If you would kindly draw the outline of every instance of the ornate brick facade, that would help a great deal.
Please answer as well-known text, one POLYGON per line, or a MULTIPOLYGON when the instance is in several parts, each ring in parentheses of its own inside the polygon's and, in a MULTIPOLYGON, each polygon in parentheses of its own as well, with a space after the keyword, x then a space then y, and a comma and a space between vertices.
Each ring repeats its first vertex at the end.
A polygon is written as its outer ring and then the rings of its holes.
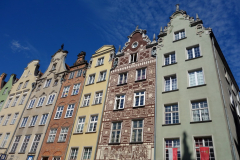
POLYGON ((126 43, 124 48, 116 54, 115 62, 112 71, 111 70, 107 93, 107 97, 104 110, 102 123, 96 159, 98 160, 109 159, 126 159, 124 160, 133 159, 137 160, 144 159, 148 160, 153 159, 154 147, 154 128, 155 94, 155 58, 151 56, 152 47, 146 48, 151 42, 145 34, 147 31, 136 28, 136 29, 129 37, 129 41, 126 43), (143 127, 142 140, 139 142, 134 142, 131 140, 132 130, 132 122, 135 120, 143 120, 143 127), (121 122, 121 128, 120 139, 118 143, 111 143, 110 138, 112 130, 112 122, 121 122), (137 107, 134 106, 135 93, 139 91, 144 91, 145 95, 145 104, 137 107), (125 95, 124 104, 124 108, 116 109, 116 101, 115 99, 117 95, 125 95), (136 70, 146 68, 146 77, 140 80, 137 80, 136 70), (119 74, 127 72, 127 83, 119 84, 119 74), (133 54, 137 52, 137 57, 136 62, 130 63, 131 54, 133 54), (137 41, 137 47, 135 48, 131 46, 137 41))

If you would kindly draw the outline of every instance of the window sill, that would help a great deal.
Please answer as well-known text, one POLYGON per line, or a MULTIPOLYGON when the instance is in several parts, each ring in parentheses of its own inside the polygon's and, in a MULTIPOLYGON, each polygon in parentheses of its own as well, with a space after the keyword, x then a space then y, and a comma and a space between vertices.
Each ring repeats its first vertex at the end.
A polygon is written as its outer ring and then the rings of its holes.
POLYGON ((145 80, 147 79, 143 79, 139 80, 135 80, 135 82, 147 81, 145 80))
POLYGON ((51 143, 55 143, 53 142, 45 142, 50 144, 51 143))
POLYGON ((90 107, 89 106, 89 105, 85 106, 81 106, 80 108, 90 107))
POLYGON ((36 106, 36 108, 39 108, 43 106, 41 106, 36 106))
POLYGON ((105 65, 103 64, 99 65, 96 65, 95 68, 101 66, 105 65))
POLYGON ((164 67, 170 66, 178 63, 176 62, 174 63, 173 63, 166 65, 161 66, 164 67))
POLYGON ((18 152, 18 154, 25 154, 25 152, 18 152))
POLYGON ((203 56, 199 56, 200 57, 190 58, 192 59, 187 59, 184 61, 188 61, 200 58, 204 57, 203 56))
POLYGON ((186 88, 189 89, 199 87, 206 86, 206 84, 201 84, 203 85, 199 85, 188 87, 186 88))
POLYGON ((133 110, 135 108, 141 108, 146 106, 144 105, 140 106, 133 106, 133 110))
POLYGON ((56 143, 65 143, 67 141, 59 141, 56 143))
POLYGON ((46 104, 46 106, 52 105, 52 103, 50 104, 46 104))
POLYGON ((33 109, 31 108, 27 108, 27 110, 33 109))
POLYGON ((97 131, 93 131, 91 132, 85 132, 85 134, 97 133, 97 131))
POLYGON ((205 121, 194 121, 190 122, 190 124, 199 123, 212 122, 212 120, 207 120, 205 121))
POLYGON ((177 125, 181 125, 181 123, 174 123, 172 124, 164 124, 161 126, 166 126, 177 125))
POLYGON ((97 83, 105 82, 107 80, 104 80, 100 81, 95 82, 97 83))
POLYGON ((99 103, 97 104, 92 104, 91 106, 99 105, 103 103, 99 103))
POLYGON ((71 94, 71 96, 75 96, 79 94, 78 93, 76 94, 71 94))
POLYGON ((123 108, 121 109, 115 109, 112 111, 121 111, 125 109, 123 108))
POLYGON ((128 83, 124 83, 120 84, 117 84, 117 86, 122 86, 127 84, 128 83))
POLYGON ((83 132, 77 133, 78 132, 72 134, 75 135, 83 134, 83 132))
POLYGON ((19 129, 26 128, 24 127, 19 127, 19 129))
POLYGON ((39 126, 45 126, 45 124, 39 124, 39 126))
POLYGON ((28 154, 36 154, 36 152, 28 152, 28 154))
POLYGON ((31 128, 35 126, 30 126, 27 128, 31 128))
POLYGON ((131 142, 128 144, 143 144, 143 142, 131 142))
POLYGON ((178 89, 174 90, 166 91, 162 92, 162 94, 171 92, 178 91, 180 90, 178 89))
POLYGON ((66 98, 67 96, 63 97, 60 98, 66 98))
POLYGON ((120 143, 108 143, 108 145, 120 145, 120 143))
POLYGON ((61 117, 59 118, 54 118, 54 120, 58 120, 62 118, 61 117))
POLYGON ((72 118, 72 116, 70 117, 64 117, 64 119, 72 118))
POLYGON ((134 61, 136 62, 131 62, 128 64, 132 64, 137 62, 139 61, 134 61))
POLYGON ((9 154, 15 154, 15 152, 9 152, 9 154))
POLYGON ((95 83, 93 83, 85 85, 86 86, 93 85, 95 83))
POLYGON ((188 37, 186 37, 176 40, 174 40, 173 43, 179 41, 180 41, 187 38, 188 37))

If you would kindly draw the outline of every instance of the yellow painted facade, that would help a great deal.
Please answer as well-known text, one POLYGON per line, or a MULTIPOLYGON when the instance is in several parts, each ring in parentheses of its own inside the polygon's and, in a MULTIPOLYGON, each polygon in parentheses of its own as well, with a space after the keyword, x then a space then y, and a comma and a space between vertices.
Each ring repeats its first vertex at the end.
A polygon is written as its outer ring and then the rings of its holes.
POLYGON ((112 64, 112 57, 114 53, 115 48, 111 45, 105 45, 97 50, 92 56, 86 75, 85 85, 82 94, 81 100, 79 104, 79 107, 73 130, 70 141, 67 153, 66 160, 69 159, 72 154, 72 149, 78 149, 77 158, 81 160, 90 156, 89 159, 93 160, 95 156, 96 148, 98 140, 98 135, 99 135, 102 116, 103 109, 104 105, 106 92, 108 81, 110 71, 112 64), (84 126, 83 127, 82 132, 76 129, 79 125, 79 118, 85 118, 84 126), (97 121, 96 129, 92 127, 94 123, 91 120, 97 121), (105 80, 102 79, 101 73, 106 72, 105 80), (99 103, 99 93, 102 93, 102 98, 101 103, 99 103), (91 78, 95 75, 94 83, 91 78), (85 100, 90 96, 90 100, 85 100), (84 150, 86 153, 84 158, 84 150), (95 119, 98 115, 97 120, 95 119), (90 154, 91 151, 91 156, 90 154))
POLYGON ((0 135, 2 135, 0 139, 0 149, 1 147, 0 154, 5 153, 8 147, 8 152, 11 152, 11 147, 13 146, 9 146, 11 140, 15 141, 15 137, 13 137, 15 131, 19 124, 19 120, 21 119, 22 112, 24 111, 25 107, 31 93, 32 87, 32 83, 36 82, 38 71, 39 65, 39 61, 37 60, 33 60, 28 64, 19 80, 14 84, 13 85, 10 93, 0 113, 0 116, 4 116, 4 117, 1 124, 0 125, 1 129, 0 131, 0 135))

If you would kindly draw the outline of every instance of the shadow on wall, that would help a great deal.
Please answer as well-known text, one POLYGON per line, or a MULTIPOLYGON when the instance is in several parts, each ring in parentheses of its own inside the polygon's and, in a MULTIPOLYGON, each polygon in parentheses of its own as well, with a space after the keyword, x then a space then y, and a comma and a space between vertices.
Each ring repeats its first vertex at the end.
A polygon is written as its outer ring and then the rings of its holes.
POLYGON ((182 160, 191 160, 191 155, 193 154, 189 152, 189 146, 187 144, 187 134, 184 130, 183 135, 183 142, 182 140, 183 148, 183 153, 184 153, 182 157, 182 160))
POLYGON ((240 125, 239 118, 237 114, 236 107, 231 106, 231 108, 230 106, 231 110, 234 120, 235 128, 237 137, 235 138, 237 139, 234 139, 235 144, 239 157, 240 155, 240 143, 239 145, 240 141, 240 125))

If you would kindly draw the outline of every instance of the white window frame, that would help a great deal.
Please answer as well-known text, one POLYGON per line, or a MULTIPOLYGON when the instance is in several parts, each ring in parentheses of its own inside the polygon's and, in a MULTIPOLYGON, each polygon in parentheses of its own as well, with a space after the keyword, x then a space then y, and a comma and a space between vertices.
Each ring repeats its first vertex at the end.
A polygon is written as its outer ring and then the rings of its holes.
MULTIPOLYGON (((164 159, 166 159, 167 158, 166 153, 167 155, 166 150, 172 148, 177 148, 178 149, 177 152, 177 156, 180 151, 180 156, 181 154, 181 141, 179 137, 176 138, 165 138, 164 141, 164 159), (166 145, 166 141, 171 141, 171 146, 173 147, 168 147, 167 149, 166 145), (179 147, 178 144, 176 145, 174 144, 174 140, 178 140, 179 144, 179 147)), ((177 159, 181 159, 181 157, 177 157, 177 159)))
POLYGON ((228 89, 230 101, 231 104, 234 105, 233 96, 232 92, 228 89))
POLYGON ((45 100, 46 96, 41 96, 43 97, 40 97, 36 107, 40 107, 44 105, 43 104, 45 100))
POLYGON ((19 153, 25 153, 26 152, 27 147, 31 137, 31 135, 25 135, 24 139, 23 140, 21 147, 20 147, 19 153), (25 147, 25 149, 23 147, 25 147), (24 151, 22 151, 24 149, 24 151), (29 137, 29 138, 28 138, 29 137), (26 140, 26 141, 25 141, 26 140), (25 147, 26 146, 26 147, 25 147))
POLYGON ((2 95, 5 95, 8 89, 8 88, 7 86, 4 90, 4 91, 2 95))
POLYGON ((41 137, 41 134, 36 134, 34 137, 32 144, 29 151, 31 153, 36 153, 38 145, 39 145, 41 137))
POLYGON ((47 79, 45 83, 44 88, 46 88, 50 86, 51 82, 52 79, 47 79))
POLYGON ((6 133, 6 134, 0 146, 2 148, 4 148, 10 135, 10 133, 6 133))
POLYGON ((58 106, 56 112, 54 119, 59 119, 63 116, 62 115, 64 109, 64 106, 58 106))
POLYGON ((138 81, 147 79, 147 68, 139 68, 141 69, 136 69, 136 77, 135 81, 138 81), (141 70, 141 77, 142 78, 138 79, 138 71, 141 70), (145 69, 145 78, 143 78, 143 69, 145 69))
POLYGON ((68 80, 69 79, 73 79, 74 77, 75 71, 71 71, 73 72, 70 72, 68 80))
POLYGON ((20 90, 23 83, 22 81, 21 83, 19 83, 17 90, 20 90))
POLYGON ((83 147, 83 150, 81 160, 90 160, 91 158, 92 151, 92 147, 83 147), (85 150, 87 149, 91 149, 91 152, 87 152, 87 156, 85 159, 85 150), (90 153, 90 154, 89 155, 89 153, 90 153))
POLYGON ((129 57, 129 63, 134 63, 138 61, 138 53, 132 53, 134 54, 130 54, 129 57))
POLYGON ((27 96, 27 94, 23 94, 23 95, 20 101, 19 105, 22 105, 24 102, 27 96))
POLYGON ((34 98, 30 100, 29 104, 27 109, 29 109, 33 108, 34 104, 35 104, 36 98, 34 98))
POLYGON ((101 104, 102 102, 103 95, 103 91, 97 91, 99 92, 95 92, 95 95, 93 103, 93 104, 97 105, 95 104, 101 104))
POLYGON ((197 57, 201 57, 202 55, 201 48, 200 50, 200 45, 193 45, 195 46, 187 47, 186 50, 187 57, 188 61, 190 59, 198 58, 197 57), (199 49, 200 55, 196 57, 195 51, 195 50, 193 49, 198 47, 199 49), (188 50, 192 50, 193 58, 189 58, 188 51, 188 50))
POLYGON ((239 105, 237 103, 236 107, 237 115, 240 117, 239 105))
POLYGON ((95 78, 95 74, 90 74, 92 75, 89 75, 87 83, 88 85, 93 84, 94 84, 95 78))
POLYGON ((4 116, 1 116, 0 119, 0 125, 2 121, 4 117, 4 116))
POLYGON ((83 70, 81 69, 77 71, 77 73, 76 77, 81 77, 81 76, 83 72, 83 70))
POLYGON ((205 80, 204 73, 202 68, 194 70, 192 70, 188 71, 188 75, 189 87, 197 86, 200 85, 204 85, 205 84, 205 80), (198 73, 196 72, 201 71, 202 74, 203 84, 199 84, 198 79, 198 73), (191 83, 190 78, 190 73, 194 73, 194 80, 196 85, 190 85, 190 81, 191 83))
POLYGON ((121 139, 121 134, 122 126, 122 122, 118 122, 112 122, 111 127, 111 133, 110 134, 109 143, 120 143, 121 139), (119 126, 119 123, 120 123, 120 128, 119 130, 116 126, 116 128, 117 129, 113 130, 113 124, 116 123, 118 124, 116 125, 119 126), (119 133, 119 137, 118 142, 116 141, 117 137, 117 132, 121 132, 119 133), (114 139, 112 142, 112 135, 114 131, 115 133, 114 139))
POLYGON ((15 124, 17 118, 19 114, 20 113, 15 113, 10 124, 11 125, 15 124))
POLYGON ((164 105, 164 124, 176 124, 180 123, 180 119, 179 108, 178 103, 174 103, 172 104, 168 104, 164 105), (166 123, 166 114, 170 114, 171 119, 170 122, 171 123, 166 123), (174 118, 173 120, 174 114, 175 113, 176 113, 178 114, 174 116, 176 117, 177 115, 178 119, 178 122, 176 123, 173 122, 174 118), (170 107, 170 111, 166 111, 166 107, 170 107), (177 106, 177 110, 174 110, 173 107, 174 107, 177 106))
POLYGON ((20 141, 21 137, 21 135, 17 135, 19 136, 16 136, 12 146, 11 149, 10 153, 15 153, 18 145, 20 141))
POLYGON ((67 97, 70 89, 70 86, 65 86, 63 90, 61 98, 62 97, 67 97))
POLYGON ((58 129, 56 128, 51 128, 49 132, 48 138, 47 141, 49 143, 53 143, 55 141, 56 135, 58 129))
POLYGON ((98 82, 105 81, 106 79, 107 73, 106 69, 105 71, 101 71, 99 74, 98 82), (105 75, 104 76, 104 74, 105 74, 105 75))
POLYGON ((26 88, 29 82, 29 80, 27 80, 24 85, 23 88, 26 88))
POLYGON ((87 132, 96 132, 97 128, 98 118, 99 120, 99 115, 90 115, 88 126, 87 132), (97 116, 97 122, 94 118, 94 121, 91 120, 92 117, 94 117, 97 116), (93 125, 93 126, 91 130, 90 129, 92 123, 93 125), (95 130, 94 127, 95 123, 96 125, 95 130))
POLYGON ((61 160, 61 157, 58 156, 54 156, 52 160, 61 160))
POLYGON ((50 114, 46 113, 42 115, 40 121, 39 120, 39 125, 45 125, 47 121, 49 115, 50 114), (45 116, 45 115, 47 115, 46 119, 45 116), (45 119, 45 120, 44 121, 44 119, 45 119), (44 123, 43 124, 43 122, 44 122, 44 123))
POLYGON ((126 73, 120 73, 118 77, 118 84, 126 84, 127 83, 128 73, 129 72, 124 72, 126 73), (123 77, 121 82, 121 75, 123 77))
POLYGON ((89 105, 91 97, 91 94, 85 94, 83 97, 82 107, 90 106, 89 105), (85 103, 86 101, 87 103, 88 104, 85 103))
POLYGON ((57 94, 53 93, 49 95, 46 105, 48 105, 52 104, 56 95, 57 94), (52 97, 53 97, 53 98, 52 99, 52 97))
POLYGON ((177 90, 178 89, 178 85, 177 76, 176 74, 172 74, 174 75, 166 76, 164 78, 164 91, 168 92, 167 91, 177 90), (166 85, 167 87, 166 82, 166 78, 170 78, 170 82, 169 86, 170 84, 170 89, 168 90, 166 90, 166 85), (175 76, 176 80, 176 89, 173 89, 173 85, 172 81, 174 78, 175 76))
POLYGON ((55 63, 52 65, 52 69, 50 70, 55 70, 56 68, 57 63, 55 63))
POLYGON ((13 98, 14 97, 10 97, 7 102, 5 106, 5 108, 8 108, 13 98))
POLYGON ((194 151, 196 159, 197 159, 197 158, 196 154, 197 156, 196 148, 197 150, 196 144, 196 140, 195 139, 203 138, 201 139, 203 139, 202 142, 203 146, 201 147, 209 147, 209 160, 211 160, 210 153, 211 152, 210 149, 213 149, 214 157, 216 159, 215 155, 214 151, 215 153, 214 144, 213 137, 211 136, 206 136, 198 137, 200 136, 196 137, 193 137, 194 147, 194 151), (212 142, 212 146, 210 147, 205 145, 205 139, 207 138, 211 138, 212 142))
POLYGON ((32 118, 30 122, 29 127, 31 127, 35 126, 36 123, 38 118, 38 115, 34 115, 33 117, 32 115, 32 118))
POLYGON ((27 122, 29 117, 23 117, 20 127, 20 128, 25 127, 26 127, 27 122), (25 121, 25 119, 26 119, 26 120, 25 121))
POLYGON ((146 91, 145 90, 143 91, 134 92, 134 102, 133 106, 136 107, 145 106, 145 102, 146 94, 145 95, 146 91), (142 95, 144 98, 143 105, 140 105, 142 95), (139 105, 136 106, 136 98, 139 97, 139 103, 138 101, 139 105), (139 93, 139 95, 136 94, 139 93), (141 93, 144 92, 143 94, 141 93))
POLYGON ((77 160, 78 153, 79 149, 78 147, 71 147, 69 156, 69 160, 77 160), (76 149, 76 152, 75 150, 73 154, 73 149, 76 149))
POLYGON ((175 52, 171 52, 163 55, 163 58, 164 62, 163 63, 165 66, 177 63, 177 62, 176 58, 177 60, 176 56, 176 52, 174 51, 175 52), (169 57, 169 64, 166 64, 166 58, 169 57), (172 61, 172 57, 174 54, 175 60, 176 61, 172 61))
POLYGON ((77 126, 76 124, 76 129, 75 133, 83 133, 84 125, 85 125, 86 117, 84 116, 80 116, 82 117, 78 117, 77 126), (82 120, 82 121, 79 120, 83 119, 82 120), (79 132, 79 130, 80 130, 80 131, 79 132))
POLYGON ((120 95, 116 95, 115 99, 114 110, 124 109, 125 102, 125 98, 127 96, 124 94, 120 95), (120 109, 121 105, 121 101, 123 100, 123 107, 121 108, 120 109), (117 102, 119 99, 119 106, 117 106, 118 103, 117 102), (122 97, 123 96, 125 97, 122 97))
POLYGON ((76 83, 78 84, 74 84, 72 91, 72 94, 70 95, 77 95, 78 94, 80 89, 81 83, 76 83), (76 92, 77 90, 77 94, 76 92))
POLYGON ((11 106, 12 107, 13 107, 17 104, 17 100, 18 101, 20 96, 18 95, 17 95, 14 100, 11 106))
POLYGON ((131 125, 131 133, 130 142, 143 142, 143 138, 144 128, 144 119, 135 119, 137 120, 132 120, 131 125), (134 121, 142 121, 142 127, 139 127, 133 128, 134 123, 133 125, 134 121), (141 129, 142 129, 141 141, 139 141, 137 140, 138 138, 138 130, 141 129), (137 130, 136 138, 136 141, 133 141, 132 137, 133 133, 133 130, 137 130))
POLYGON ((62 127, 59 135, 58 142, 65 142, 67 138, 69 128, 67 127, 62 127))
POLYGON ((202 122, 206 121, 211 120, 210 115, 209 105, 207 99, 201 99, 199 100, 195 100, 191 101, 191 110, 192 122, 202 122), (207 107, 201 108, 200 107, 197 109, 193 109, 193 103, 198 103, 198 107, 199 106, 201 102, 206 102, 207 107), (208 110, 208 120, 203 120, 202 116, 202 112, 200 110, 203 110, 206 109, 208 110), (197 110, 199 110, 200 111, 199 115, 200 113, 200 118, 199 119, 201 120, 198 121, 194 121, 194 114, 193 116, 194 113, 193 112, 197 110))
POLYGON ((98 58, 96 66, 99 66, 104 64, 104 57, 99 57, 101 58, 98 58))
POLYGON ((10 120, 11 114, 8 114, 3 124, 3 126, 6 126, 9 120, 10 120))
POLYGON ((0 110, 4 104, 4 101, 1 101, 0 104, 0 110))
POLYGON ((173 33, 175 34, 173 35, 174 37, 174 41, 175 41, 186 38, 186 34, 185 29, 182 29, 173 33), (178 35, 178 39, 177 40, 176 35, 178 35), (181 34, 184 33, 184 36, 181 34))
POLYGON ((69 104, 66 111, 65 116, 65 118, 69 118, 73 116, 75 105, 76 104, 69 104))

